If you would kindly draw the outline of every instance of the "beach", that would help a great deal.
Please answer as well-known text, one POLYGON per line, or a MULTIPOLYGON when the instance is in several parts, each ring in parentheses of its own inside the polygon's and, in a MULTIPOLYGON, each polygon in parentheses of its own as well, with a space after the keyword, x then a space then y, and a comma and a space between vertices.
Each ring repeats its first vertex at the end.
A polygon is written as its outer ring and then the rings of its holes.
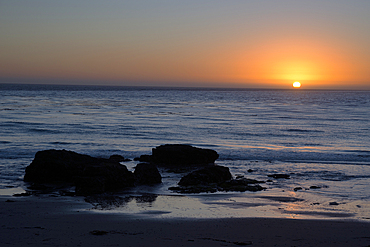
POLYGON ((60 197, 21 197, 1 196, 0 201, 0 220, 1 224, 0 239, 0 246, 337 246, 370 246, 370 223, 348 220, 309 220, 266 218, 237 218, 207 219, 179 218, 161 219, 150 217, 139 217, 127 214, 108 214, 85 210, 92 207, 81 199, 60 197))

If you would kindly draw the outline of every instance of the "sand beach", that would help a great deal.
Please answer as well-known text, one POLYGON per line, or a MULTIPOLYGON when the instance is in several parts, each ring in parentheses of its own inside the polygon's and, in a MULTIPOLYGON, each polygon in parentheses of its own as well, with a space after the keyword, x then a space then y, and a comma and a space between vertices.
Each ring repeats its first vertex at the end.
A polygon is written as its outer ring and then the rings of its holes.
POLYGON ((211 219, 179 218, 168 218, 138 217, 133 215, 112 213, 108 214, 87 210, 92 207, 81 198, 53 197, 39 197, 33 196, 23 197, 1 196, 0 201, 0 220, 1 224, 0 239, 0 246, 139 246, 337 246, 370 246, 370 223, 348 220, 312 220, 265 218, 233 218, 211 219))

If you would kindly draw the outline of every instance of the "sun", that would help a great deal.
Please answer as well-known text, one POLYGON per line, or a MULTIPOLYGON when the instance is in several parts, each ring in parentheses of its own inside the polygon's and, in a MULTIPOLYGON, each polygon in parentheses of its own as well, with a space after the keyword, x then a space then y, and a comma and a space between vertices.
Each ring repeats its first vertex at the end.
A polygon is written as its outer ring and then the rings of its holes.
POLYGON ((297 81, 293 83, 293 87, 296 88, 300 88, 301 87, 301 83, 297 81))

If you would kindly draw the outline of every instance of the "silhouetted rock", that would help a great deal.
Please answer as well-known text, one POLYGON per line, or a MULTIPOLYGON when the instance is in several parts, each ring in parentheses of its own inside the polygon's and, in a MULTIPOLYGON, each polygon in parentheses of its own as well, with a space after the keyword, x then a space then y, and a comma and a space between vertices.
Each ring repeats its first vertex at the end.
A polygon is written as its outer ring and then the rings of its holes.
POLYGON ((285 179, 290 179, 290 175, 286 174, 270 174, 272 175, 268 175, 268 177, 272 177, 276 179, 282 178, 285 179))
POLYGON ((232 176, 230 172, 228 167, 218 166, 209 166, 211 167, 206 167, 192 172, 183 177, 178 184, 182 186, 199 185, 217 184, 232 179, 232 176))
POLYGON ((160 183, 162 182, 161 180, 162 178, 157 168, 154 164, 146 163, 138 163, 136 167, 134 173, 136 183, 141 184, 149 184, 147 185, 160 183))
POLYGON ((112 191, 129 187, 134 186, 134 177, 133 173, 127 170, 127 167, 118 163, 112 163, 104 162, 97 165, 91 166, 87 166, 84 170, 82 176, 75 179, 76 193, 84 195, 91 194, 100 193, 108 191, 112 191))
POLYGON ((193 147, 189 145, 177 144, 165 144, 167 145, 162 145, 152 149, 152 154, 148 161, 161 165, 168 166, 173 166, 184 165, 188 166, 193 165, 202 165, 213 164, 219 156, 216 151, 209 149, 204 149, 193 147))
POLYGON ((151 163, 152 161, 152 156, 150 155, 142 155, 139 157, 134 158, 134 161, 137 161, 151 163))
POLYGON ((79 194, 88 194, 99 193, 107 191, 120 189, 134 185, 134 177, 132 172, 128 171, 126 166, 120 164, 115 160, 99 158, 95 158, 87 155, 79 154, 75 152, 63 150, 46 150, 37 152, 34 159, 30 165, 26 168, 26 172, 23 180, 27 182, 46 183, 61 183, 59 182, 70 183, 76 185, 76 192, 79 194))
POLYGON ((260 191, 266 189, 258 184, 260 183, 264 183, 264 181, 260 181, 252 179, 243 178, 241 179, 234 179, 226 181, 222 183, 218 184, 219 188, 219 190, 224 191, 237 191, 241 192, 248 191, 260 191))
POLYGON ((109 158, 109 161, 120 162, 127 162, 132 160, 128 159, 127 159, 120 155, 114 154, 115 155, 111 155, 109 158))
POLYGON ((258 184, 265 182, 246 178, 232 179, 231 172, 230 174, 229 168, 221 166, 212 166, 197 170, 192 172, 182 178, 178 184, 180 186, 174 187, 170 187, 169 190, 175 191, 179 193, 199 193, 204 192, 211 193, 219 191, 238 191, 242 192, 247 191, 258 191, 266 189, 258 184))

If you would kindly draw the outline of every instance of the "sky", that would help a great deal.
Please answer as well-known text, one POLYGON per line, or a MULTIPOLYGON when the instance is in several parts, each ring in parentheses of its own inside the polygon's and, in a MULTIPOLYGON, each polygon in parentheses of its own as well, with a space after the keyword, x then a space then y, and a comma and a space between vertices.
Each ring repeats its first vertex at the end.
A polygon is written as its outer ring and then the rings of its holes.
POLYGON ((185 0, 153 0, 149 1, 99 0, 65 0, 61 1, 39 0, 0 0, 0 83, 37 83, 146 86, 277 88, 291 88, 294 81, 300 81, 304 89, 343 89, 370 90, 370 0, 312 0, 308 1, 294 0, 185 0))

